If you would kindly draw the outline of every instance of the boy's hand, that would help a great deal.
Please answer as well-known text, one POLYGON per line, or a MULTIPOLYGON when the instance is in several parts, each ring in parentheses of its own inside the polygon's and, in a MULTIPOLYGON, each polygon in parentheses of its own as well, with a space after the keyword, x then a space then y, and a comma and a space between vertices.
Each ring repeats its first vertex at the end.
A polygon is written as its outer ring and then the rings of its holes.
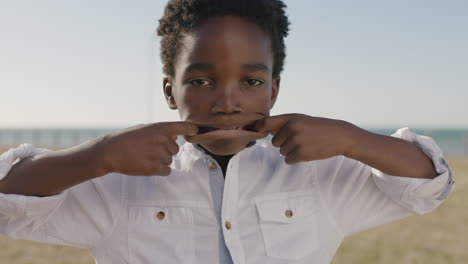
POLYGON ((179 122, 168 122, 139 125, 115 132, 104 136, 99 144, 99 163, 104 173, 116 172, 129 175, 139 175, 148 176, 155 175, 166 176, 170 174, 170 170, 169 166, 172 162, 172 156, 178 153, 179 147, 176 141, 178 135, 194 135, 198 133, 198 127, 188 122, 181 121, 179 122))
POLYGON ((280 148, 280 154, 285 156, 285 162, 289 164, 293 164, 304 161, 320 160, 339 155, 344 155, 351 147, 353 143, 352 136, 355 130, 353 125, 344 121, 323 118, 313 117, 301 114, 286 114, 275 116, 267 117, 256 122, 255 125, 256 130, 260 132, 268 132, 273 135, 272 142, 273 145, 280 148))

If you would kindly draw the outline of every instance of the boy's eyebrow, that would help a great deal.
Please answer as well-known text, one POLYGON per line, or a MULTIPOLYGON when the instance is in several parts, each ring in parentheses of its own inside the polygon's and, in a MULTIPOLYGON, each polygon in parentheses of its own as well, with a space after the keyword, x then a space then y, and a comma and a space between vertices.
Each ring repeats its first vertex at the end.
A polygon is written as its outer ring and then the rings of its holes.
MULTIPOLYGON (((187 66, 185 70, 185 73, 189 73, 195 71, 213 71, 215 67, 213 64, 205 63, 192 63, 187 66)), ((251 64, 242 64, 241 68, 245 70, 252 71, 252 72, 259 71, 270 72, 269 68, 265 64, 259 63, 253 63, 251 64)))
POLYGON ((244 64, 243 63, 242 68, 246 70, 255 72, 256 71, 263 71, 268 73, 270 71, 268 67, 264 64, 260 63, 255 63, 253 64, 244 64))
POLYGON ((203 63, 192 63, 187 66, 185 70, 185 73, 189 73, 195 71, 212 71, 214 70, 214 66, 213 64, 203 63))

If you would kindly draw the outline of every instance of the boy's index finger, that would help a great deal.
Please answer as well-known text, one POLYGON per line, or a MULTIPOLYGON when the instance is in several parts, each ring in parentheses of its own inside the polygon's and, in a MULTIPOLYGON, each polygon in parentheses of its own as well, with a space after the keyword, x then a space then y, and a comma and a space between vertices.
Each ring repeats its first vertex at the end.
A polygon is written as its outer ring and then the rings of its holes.
POLYGON ((166 122, 164 125, 165 129, 172 135, 182 135, 180 136, 187 135, 194 135, 198 134, 198 127, 195 125, 189 122, 185 121, 177 121, 173 122, 166 122))
POLYGON ((277 131, 278 130, 287 123, 289 119, 288 115, 279 115, 275 116, 270 116, 259 120, 255 123, 255 127, 256 131, 261 132, 277 131))

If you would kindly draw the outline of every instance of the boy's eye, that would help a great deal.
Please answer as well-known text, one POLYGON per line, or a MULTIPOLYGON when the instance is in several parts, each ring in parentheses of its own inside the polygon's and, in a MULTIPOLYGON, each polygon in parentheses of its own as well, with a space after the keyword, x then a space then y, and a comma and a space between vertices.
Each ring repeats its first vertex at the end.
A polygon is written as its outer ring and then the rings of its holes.
POLYGON ((246 79, 245 81, 248 85, 253 86, 257 86, 262 84, 265 82, 255 79, 246 79))
POLYGON ((210 85, 210 81, 205 79, 195 79, 190 81, 189 80, 189 84, 193 85, 194 86, 203 86, 210 85))

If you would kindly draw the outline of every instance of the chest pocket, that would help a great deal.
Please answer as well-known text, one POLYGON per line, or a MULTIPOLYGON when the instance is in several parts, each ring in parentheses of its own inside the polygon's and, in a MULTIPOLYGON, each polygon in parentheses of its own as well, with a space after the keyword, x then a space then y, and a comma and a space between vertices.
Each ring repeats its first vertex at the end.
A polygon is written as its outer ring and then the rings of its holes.
POLYGON ((192 209, 187 207, 162 207, 140 206, 131 206, 129 210, 128 240, 130 253, 130 264, 158 263, 185 263, 183 264, 193 263, 195 254, 194 243, 194 237, 193 216, 192 209))
POLYGON ((318 246, 315 196, 303 196, 299 197, 290 197, 286 198, 257 201, 256 205, 259 217, 260 225, 265 245, 266 255, 275 258, 291 260, 297 260, 312 254, 317 250, 318 246))

